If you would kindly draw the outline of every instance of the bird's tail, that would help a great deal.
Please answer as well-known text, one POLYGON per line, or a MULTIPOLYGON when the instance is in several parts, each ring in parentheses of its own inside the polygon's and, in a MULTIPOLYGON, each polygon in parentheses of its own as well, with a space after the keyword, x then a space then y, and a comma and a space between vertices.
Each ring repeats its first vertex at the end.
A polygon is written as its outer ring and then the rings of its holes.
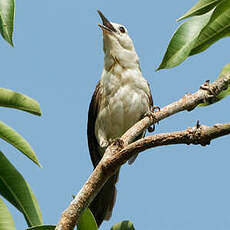
POLYGON ((108 179, 108 180, 100 191, 97 195, 92 202, 89 207, 94 216, 98 226, 99 227, 103 221, 103 220, 107 220, 111 217, 113 208, 116 200, 116 189, 115 185, 118 179, 119 171, 118 172, 108 179))

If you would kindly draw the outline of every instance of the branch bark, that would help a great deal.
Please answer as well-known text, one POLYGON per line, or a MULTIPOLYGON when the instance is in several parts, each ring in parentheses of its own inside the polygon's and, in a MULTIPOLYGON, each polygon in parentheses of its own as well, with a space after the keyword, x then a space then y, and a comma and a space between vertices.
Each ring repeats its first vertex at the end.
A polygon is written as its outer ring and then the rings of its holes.
POLYGON ((159 111, 155 112, 153 116, 145 117, 128 130, 121 138, 123 145, 121 146, 115 143, 111 144, 107 149, 101 161, 90 176, 85 184, 71 203, 67 209, 63 212, 59 222, 55 229, 58 230, 73 230, 82 213, 88 206, 103 186, 109 177, 115 173, 121 165, 125 163, 132 156, 149 148, 166 145, 179 144, 199 144, 203 146, 209 144, 212 139, 225 135, 230 134, 230 123, 224 124, 217 124, 211 127, 197 124, 195 127, 181 131, 168 133, 158 134, 146 137, 132 143, 132 141, 151 125, 174 114, 185 110, 190 111, 200 104, 212 100, 221 92, 227 88, 230 83, 230 75, 216 79, 216 81, 209 85, 206 83, 196 92, 192 94, 187 94, 179 100, 166 106, 159 111))

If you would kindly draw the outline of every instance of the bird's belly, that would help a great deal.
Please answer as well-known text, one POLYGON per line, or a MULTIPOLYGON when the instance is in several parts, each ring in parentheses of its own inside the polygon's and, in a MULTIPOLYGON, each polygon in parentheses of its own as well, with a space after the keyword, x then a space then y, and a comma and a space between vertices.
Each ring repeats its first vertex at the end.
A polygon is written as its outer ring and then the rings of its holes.
POLYGON ((98 141, 101 147, 105 147, 110 139, 118 138, 123 134, 132 126, 141 119, 144 114, 148 111, 149 107, 149 103, 147 94, 143 90, 136 88, 133 89, 129 86, 124 86, 119 88, 115 94, 111 96, 107 96, 107 101, 106 105, 99 113, 97 117, 95 133, 98 141))
POLYGON ((119 137, 129 128, 139 120, 141 119, 141 117, 145 111, 146 110, 143 105, 143 101, 140 95, 139 96, 137 92, 130 90, 132 91, 126 91, 122 89, 115 96, 110 99, 110 103, 108 105, 108 112, 107 110, 109 120, 108 123, 108 127, 107 134, 109 138, 114 138, 119 137))

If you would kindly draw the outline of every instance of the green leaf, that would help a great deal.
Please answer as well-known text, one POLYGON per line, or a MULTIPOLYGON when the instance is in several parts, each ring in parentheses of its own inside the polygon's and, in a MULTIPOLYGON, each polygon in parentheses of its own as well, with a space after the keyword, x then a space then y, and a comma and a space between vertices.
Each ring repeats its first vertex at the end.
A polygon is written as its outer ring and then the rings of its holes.
POLYGON ((199 1, 188 11, 181 17, 178 19, 176 20, 179 21, 192 16, 205 14, 206 13, 212 9, 218 4, 224 0, 201 0, 199 1))
POLYGON ((41 112, 39 103, 33 99, 27 96, 16 92, 8 89, 0 88, 0 106, 13 108, 21 110, 37 115, 41 116, 41 112))
POLYGON ((19 211, 23 213, 29 227, 32 226, 42 225, 43 223, 40 208, 36 199, 30 187, 27 183, 23 177, 10 162, 4 155, 0 150, 0 194, 19 210, 19 211))
POLYGON ((41 225, 39 226, 32 227, 25 229, 28 230, 54 230, 56 226, 52 225, 41 225))
MULTIPOLYGON (((205 103, 200 104, 199 106, 207 106, 215 103, 230 95, 230 84, 227 89, 223 91, 218 95, 211 101, 208 101, 205 103)), ((221 78, 227 75, 230 75, 230 63, 226 65, 225 66, 220 73, 218 77, 219 78, 221 78)))
POLYGON ((176 66, 183 62, 189 55, 191 51, 196 43, 200 33, 202 29, 206 26, 210 19, 213 11, 211 11, 201 16, 197 16, 193 17, 189 20, 180 25, 180 26, 176 31, 173 36, 168 46, 167 50, 161 63, 157 70, 159 70, 165 68, 171 68, 176 66))
POLYGON ((0 197, 0 229, 3 230, 16 230, 14 222, 12 217, 7 207, 2 199, 0 197))
POLYGON ((81 216, 79 221, 77 225, 77 229, 80 230, 96 230, 98 229, 96 221, 93 215, 89 209, 88 207, 86 210, 85 208, 85 210, 81 216))
POLYGON ((14 0, 0 0, 0 32, 2 36, 9 44, 13 46, 12 35, 13 35, 14 17, 14 0))
POLYGON ((201 52, 205 50, 214 43, 220 39, 227 36, 230 36, 230 0, 226 0, 222 2, 215 8, 209 23, 207 25, 201 32, 190 54, 191 55, 193 55, 201 52))
POLYGON ((1 138, 15 147, 24 154, 35 163, 39 166, 41 167, 41 166, 32 148, 26 140, 19 134, 14 130, 1 121, 0 122, 0 138, 1 138))
POLYGON ((135 230, 134 226, 133 226, 132 222, 131 222, 127 220, 125 221, 123 221, 118 223, 113 226, 110 230, 135 230))

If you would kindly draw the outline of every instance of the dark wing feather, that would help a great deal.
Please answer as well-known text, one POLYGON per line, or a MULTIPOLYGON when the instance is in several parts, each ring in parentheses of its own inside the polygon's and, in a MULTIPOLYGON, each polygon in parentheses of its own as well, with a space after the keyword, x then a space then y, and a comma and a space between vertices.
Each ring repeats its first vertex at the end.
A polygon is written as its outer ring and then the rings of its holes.
POLYGON ((149 98, 149 103, 150 111, 153 106, 153 100, 150 87, 149 83, 148 82, 149 92, 148 96, 149 98))
POLYGON ((94 166, 95 167, 96 167, 102 157, 98 151, 98 143, 95 134, 95 124, 99 108, 100 103, 101 93, 100 80, 97 84, 97 85, 91 100, 88 113, 88 124, 87 128, 88 144, 91 160, 94 166))
MULTIPOLYGON (((96 220, 98 227, 99 227, 104 219, 109 219, 112 213, 116 198, 116 190, 115 185, 117 181, 119 173, 119 170, 118 172, 108 179, 107 181, 101 190, 97 195, 92 202, 89 207, 93 214, 96 220)), ((98 144, 95 134, 95 124, 100 104, 100 99, 102 95, 102 89, 100 85, 100 80, 97 85, 93 95, 91 101, 88 114, 88 124, 87 131, 89 151, 90 152, 91 160, 95 168, 97 165, 102 157, 98 150, 99 145, 98 144)))

